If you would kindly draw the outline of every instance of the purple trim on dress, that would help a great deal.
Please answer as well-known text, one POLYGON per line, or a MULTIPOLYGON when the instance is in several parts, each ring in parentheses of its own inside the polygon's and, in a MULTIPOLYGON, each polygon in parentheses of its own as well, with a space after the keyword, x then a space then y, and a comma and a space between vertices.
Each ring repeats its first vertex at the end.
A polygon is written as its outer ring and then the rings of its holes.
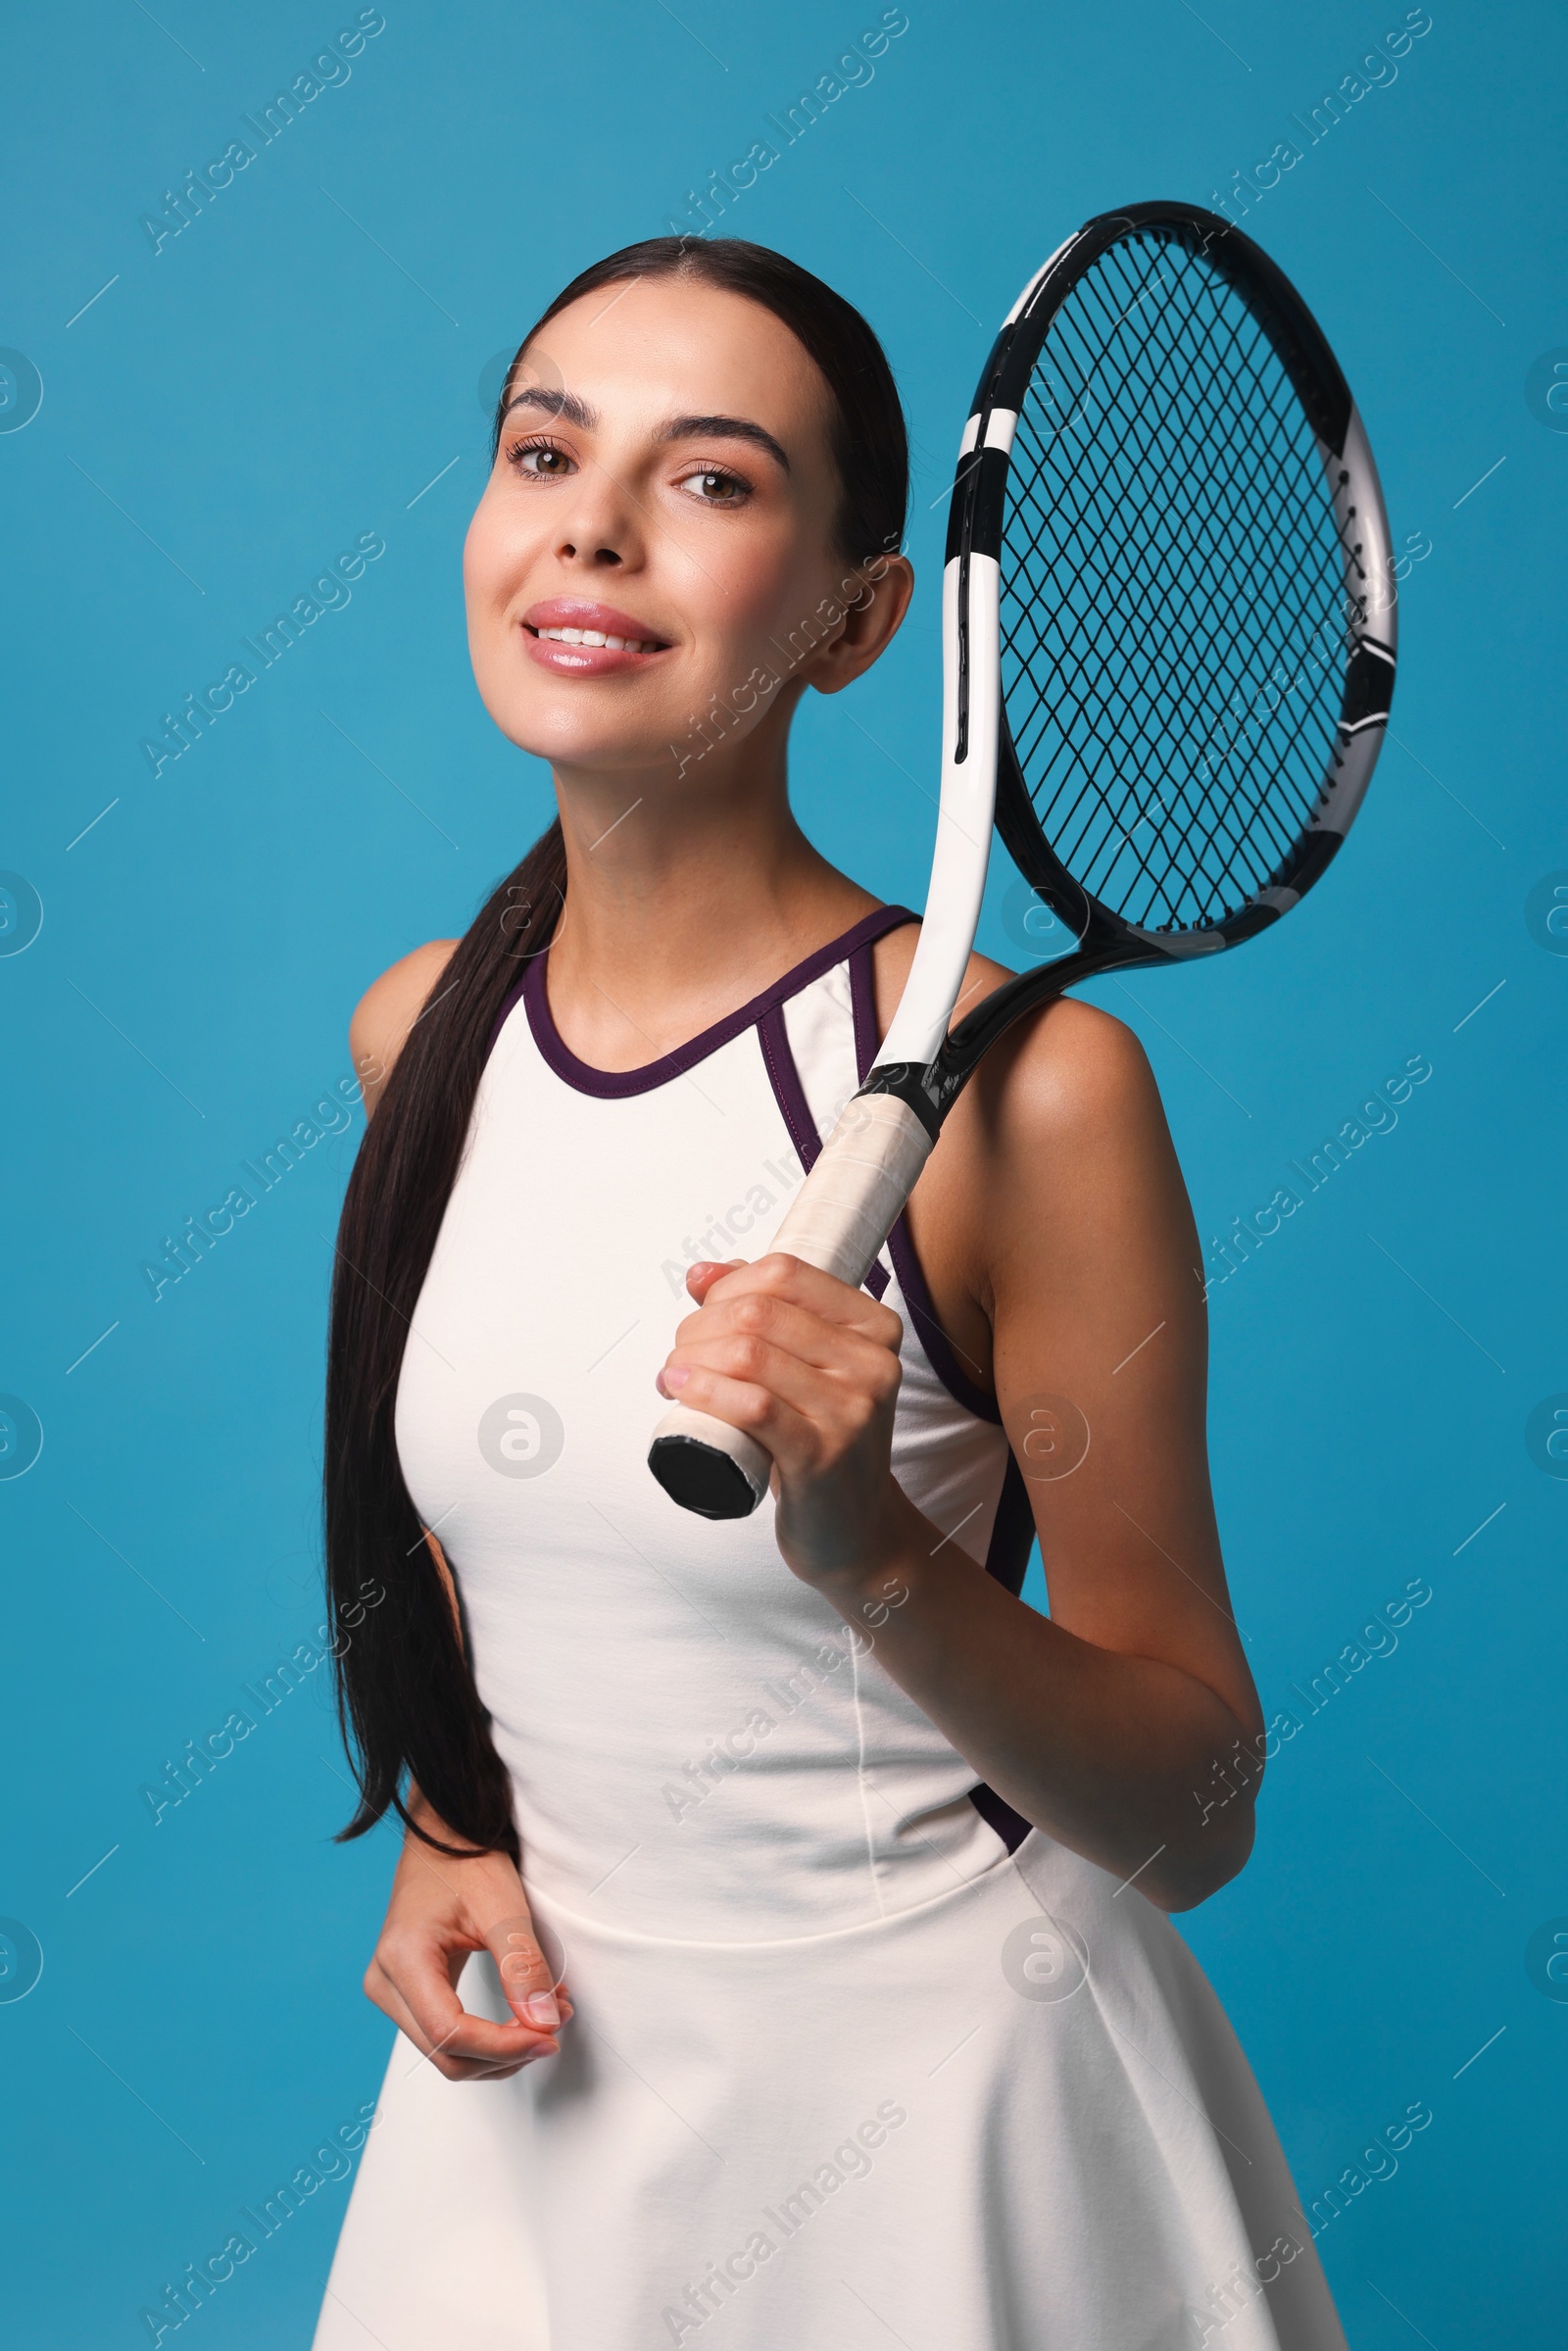
MULTIPOLYGON (((1020 1595, 1036 1532, 1027 1483, 1010 1448, 985 1562, 986 1573, 996 1578, 1015 1598, 1020 1595)), ((983 1818, 1002 1838, 1009 1854, 1016 1851, 1033 1827, 987 1785, 983 1783, 969 1790, 970 1801, 983 1818)))
POLYGON ((969 1791, 969 1798, 975 1809, 1002 1838, 1009 1854, 1015 1852, 1032 1830, 1032 1825, 1008 1805, 988 1785, 981 1783, 969 1791))
MULTIPOLYGON (((822 1142, 811 1115, 790 1044, 782 1004, 772 1006, 758 1024, 759 1042, 776 1100, 794 1147, 804 1168, 808 1171, 820 1154, 822 1142)), ((872 1267, 862 1286, 880 1302, 891 1277, 879 1262, 872 1267)))
POLYGON ((867 947, 849 957, 854 1040, 858 1074, 862 1085, 874 1061, 880 1043, 876 1013, 874 980, 874 957, 867 947))
MULTIPOLYGON (((994 1521, 985 1564, 986 1570, 1016 1597, 1020 1594, 1036 1531, 1025 1478, 1009 1448, 1006 1471, 994 1521)), ((969 1791, 971 1804, 1002 1838, 1009 1854, 1015 1852, 1033 1826, 983 1782, 969 1791)))
MULTIPOLYGON (((922 1347, 939 1378, 958 1402, 977 1417, 998 1425, 1002 1417, 995 1401, 967 1378, 936 1317, 905 1218, 901 1216, 889 1238, 889 1251, 922 1347)), ((1026 1482, 1010 1447, 984 1566, 1015 1597, 1020 1594, 1036 1531, 1026 1482)), ((863 1082, 880 1045, 875 1011, 873 959, 867 948, 853 955, 850 963, 858 1070, 863 1082)), ((969 1801, 1012 1855, 1032 1832, 1032 1825, 983 1782, 969 1790, 969 1801)))
POLYGON ((776 1101, 792 1142, 804 1168, 808 1171, 820 1153, 822 1143, 808 1106, 790 1045, 782 1005, 773 1005, 758 1023, 760 1044, 776 1101))
MULTIPOLYGON (((888 1251, 920 1343, 935 1373, 956 1401, 977 1418, 999 1426, 1002 1417, 994 1399, 963 1370, 954 1346, 939 1321, 915 1252, 905 1214, 900 1216, 888 1238, 888 1251)), ((868 945, 849 956, 857 1062, 862 1083, 875 1057, 879 1043, 875 1009, 873 958, 868 945)))
POLYGON ((1020 1595, 1036 1532, 1026 1479, 1009 1447, 1005 1473, 998 1502, 984 1569, 1016 1597, 1020 1595))
POLYGON ((885 906, 873 910, 839 938, 819 948, 758 996, 672 1052, 647 1064, 625 1071, 604 1072, 580 1060, 562 1040, 550 1010, 546 973, 547 955, 534 956, 524 974, 519 991, 540 1054, 555 1073, 579 1093, 603 1099, 621 1099, 652 1091, 692 1069, 865 943, 916 917, 906 908, 885 906))
POLYGON ((1002 1416, 995 1400, 963 1370, 958 1354, 938 1318, 910 1239, 906 1216, 901 1216, 889 1236, 888 1249, 906 1301, 931 1366, 954 1398, 977 1418, 1000 1427, 1002 1416))

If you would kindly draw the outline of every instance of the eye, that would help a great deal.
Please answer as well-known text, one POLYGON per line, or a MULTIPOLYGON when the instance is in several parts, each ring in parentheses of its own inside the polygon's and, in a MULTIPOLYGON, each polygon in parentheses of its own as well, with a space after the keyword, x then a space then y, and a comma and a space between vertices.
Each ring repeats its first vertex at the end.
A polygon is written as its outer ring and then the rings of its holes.
POLYGON ((707 467, 683 479, 680 486, 703 503, 719 506, 743 504, 751 494, 751 485, 738 475, 722 468, 707 467))
POLYGON ((508 446, 506 453, 509 465, 516 472, 540 479, 556 479, 564 477, 574 468, 567 453, 556 444, 545 439, 518 440, 508 446))

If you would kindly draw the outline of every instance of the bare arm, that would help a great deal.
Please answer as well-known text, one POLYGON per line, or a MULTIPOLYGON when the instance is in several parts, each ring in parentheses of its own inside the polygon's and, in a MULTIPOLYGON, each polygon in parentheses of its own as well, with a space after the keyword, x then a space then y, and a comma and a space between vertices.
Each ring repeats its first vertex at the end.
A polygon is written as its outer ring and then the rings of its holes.
POLYGON ((998 1790, 1039 1826, 1173 1909, 1200 1900, 1245 1863, 1253 1834, 1250 1799, 1204 1817, 1213 1760, 1262 1729, 1255 1691, 1230 1609, 1208 1480, 1205 1438, 1206 1330, 1196 1231, 1152 1077, 1131 1032, 1089 1007, 1063 1003, 1032 1027, 984 1078, 959 1141, 969 1197, 985 1205, 970 1221, 999 1405, 1029 1489, 1052 1598, 1050 1621, 1016 1603, 977 1568, 943 1569, 953 1544, 919 1562, 910 1597, 883 1632, 883 1660, 998 1790))
POLYGON ((787 1563, 874 1638, 880 1659, 984 1779, 1030 1821, 1171 1910, 1200 1901, 1241 1868, 1252 1841, 1250 1794, 1204 1819, 1214 1760, 1258 1734, 1262 1719, 1228 1602, 1208 1485, 1204 1440, 1205 1333, 1195 1232, 1152 1076, 1131 1033, 1091 1007, 1062 1003, 991 1058, 934 1152, 916 1237, 940 1269, 967 1353, 991 1356, 1000 1407, 1029 1486, 1052 1595, 1049 1621, 1011 1596, 961 1548, 961 1532, 933 1525, 903 1494, 888 1467, 900 1332, 894 1315, 827 1276, 777 1255, 742 1270, 700 1268, 690 1284, 704 1310, 683 1324, 663 1379, 672 1394, 761 1434, 778 1462, 778 1536, 787 1563))

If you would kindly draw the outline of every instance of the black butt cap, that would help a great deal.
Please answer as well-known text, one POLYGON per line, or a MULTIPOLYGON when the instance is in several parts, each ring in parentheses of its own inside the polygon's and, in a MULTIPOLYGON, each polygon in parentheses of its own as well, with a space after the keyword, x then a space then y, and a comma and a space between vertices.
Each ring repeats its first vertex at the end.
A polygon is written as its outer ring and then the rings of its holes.
POLYGON ((676 1435, 658 1438, 650 1448, 649 1466, 662 1488, 681 1507, 711 1520, 738 1520, 752 1515, 761 1499, 736 1462, 726 1453, 692 1437, 676 1435))

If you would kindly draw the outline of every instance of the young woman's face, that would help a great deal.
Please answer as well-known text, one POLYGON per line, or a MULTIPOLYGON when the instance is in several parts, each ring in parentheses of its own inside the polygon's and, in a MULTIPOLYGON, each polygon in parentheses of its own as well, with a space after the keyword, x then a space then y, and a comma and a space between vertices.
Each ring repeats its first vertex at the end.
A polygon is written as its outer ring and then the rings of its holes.
POLYGON ((810 649, 835 632, 829 613, 871 592, 833 547, 832 530, 841 491, 829 447, 830 394, 812 360, 774 315, 745 298, 690 279, 661 278, 605 287, 552 318, 515 371, 495 465, 466 536, 465 576, 470 654, 481 695, 495 722, 514 743, 558 764, 614 768, 668 764, 717 696, 732 739, 756 725, 782 686, 803 676, 833 684, 810 649))

